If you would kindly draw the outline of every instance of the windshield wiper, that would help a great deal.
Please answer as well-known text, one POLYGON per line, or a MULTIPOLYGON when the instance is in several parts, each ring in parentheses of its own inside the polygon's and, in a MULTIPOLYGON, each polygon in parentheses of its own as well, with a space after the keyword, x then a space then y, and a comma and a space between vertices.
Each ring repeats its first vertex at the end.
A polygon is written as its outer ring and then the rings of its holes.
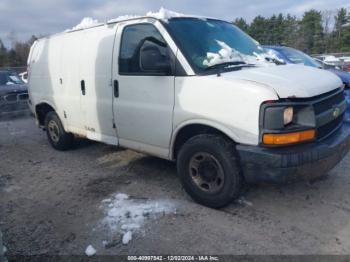
POLYGON ((255 67, 255 65, 253 64, 249 64, 243 61, 236 61, 234 62, 228 62, 220 63, 209 66, 210 67, 205 68, 205 72, 206 71, 214 69, 218 69, 217 75, 220 76, 222 72, 222 70, 227 69, 234 69, 238 70, 244 67, 255 67))
POLYGON ((205 69, 205 70, 209 70, 219 68, 224 68, 228 66, 242 65, 246 65, 246 63, 242 61, 236 61, 234 62, 225 62, 216 64, 209 66, 206 68, 205 69))

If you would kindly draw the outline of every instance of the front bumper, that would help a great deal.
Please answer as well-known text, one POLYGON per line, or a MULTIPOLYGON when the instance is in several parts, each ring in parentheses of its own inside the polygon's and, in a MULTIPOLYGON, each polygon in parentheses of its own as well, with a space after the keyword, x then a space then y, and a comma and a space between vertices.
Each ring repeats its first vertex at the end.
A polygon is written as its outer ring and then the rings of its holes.
POLYGON ((274 183, 284 183, 299 180, 310 180, 322 176, 340 162, 350 149, 350 123, 344 123, 341 128, 329 137, 323 140, 306 144, 292 146, 280 148, 266 148, 257 146, 237 145, 237 150, 239 154, 242 169, 245 180, 249 183, 265 182, 274 183))

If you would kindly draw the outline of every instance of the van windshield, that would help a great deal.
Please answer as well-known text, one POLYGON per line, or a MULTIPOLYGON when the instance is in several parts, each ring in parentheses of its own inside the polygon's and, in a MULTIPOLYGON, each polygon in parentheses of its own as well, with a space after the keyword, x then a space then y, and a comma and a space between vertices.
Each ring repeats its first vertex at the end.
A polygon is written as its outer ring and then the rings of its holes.
POLYGON ((218 64, 227 64, 231 63, 244 64, 257 64, 259 60, 265 62, 267 55, 262 47, 248 35, 232 24, 224 21, 212 19, 188 18, 171 18, 165 25, 171 35, 193 68, 196 73, 201 73, 218 64))

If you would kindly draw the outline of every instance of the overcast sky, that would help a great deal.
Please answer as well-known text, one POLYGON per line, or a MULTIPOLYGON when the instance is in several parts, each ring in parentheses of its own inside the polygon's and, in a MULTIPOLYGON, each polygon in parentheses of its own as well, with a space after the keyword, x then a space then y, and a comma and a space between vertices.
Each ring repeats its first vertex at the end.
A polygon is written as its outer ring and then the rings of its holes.
POLYGON ((337 8, 344 7, 350 8, 350 0, 0 0, 0 37, 8 47, 10 45, 9 36, 10 31, 17 39, 22 40, 29 38, 33 34, 38 35, 55 33, 72 27, 80 22, 82 18, 87 16, 96 18, 102 21, 122 15, 127 14, 143 15, 150 10, 155 11, 162 7, 183 13, 215 17, 231 21, 237 17, 244 17, 249 21, 257 15, 267 16, 281 12, 285 14, 290 13, 299 16, 305 11, 313 8, 319 10, 336 10, 337 8))

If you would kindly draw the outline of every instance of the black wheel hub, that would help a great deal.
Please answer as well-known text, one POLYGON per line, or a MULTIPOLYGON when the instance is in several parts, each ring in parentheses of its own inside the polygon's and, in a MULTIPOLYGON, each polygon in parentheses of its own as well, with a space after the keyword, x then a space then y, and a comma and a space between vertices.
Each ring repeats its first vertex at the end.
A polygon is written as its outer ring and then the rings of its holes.
POLYGON ((208 193, 216 193, 221 190, 224 184, 224 172, 221 164, 212 154, 204 152, 200 152, 195 154, 194 154, 190 160, 189 165, 189 170, 192 181, 199 189, 208 193))
POLYGON ((214 162, 212 161, 204 161, 200 163, 198 167, 198 171, 202 179, 207 182, 211 182, 215 180, 215 179, 218 175, 218 169, 214 162))

